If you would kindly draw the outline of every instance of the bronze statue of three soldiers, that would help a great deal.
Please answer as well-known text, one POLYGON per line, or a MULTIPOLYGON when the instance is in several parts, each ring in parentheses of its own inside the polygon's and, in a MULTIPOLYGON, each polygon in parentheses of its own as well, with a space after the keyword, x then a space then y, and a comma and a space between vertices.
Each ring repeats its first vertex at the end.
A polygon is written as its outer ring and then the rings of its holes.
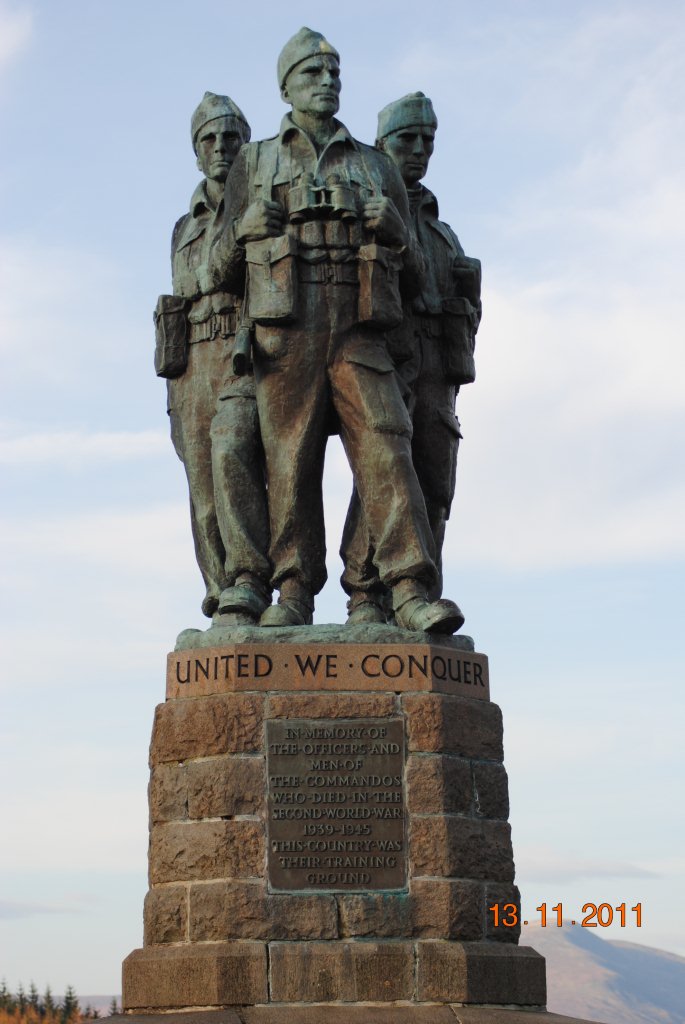
POLYGON ((322 35, 303 27, 284 47, 277 62, 281 97, 291 107, 274 138, 251 143, 248 122, 232 99, 207 93, 191 119, 192 143, 204 178, 172 237, 173 296, 160 296, 155 314, 157 333, 156 370, 168 379, 172 440, 187 473, 196 556, 206 585, 203 612, 221 623, 294 626, 311 624, 315 597, 326 581, 322 476, 328 436, 339 433, 353 474, 354 486, 341 546, 350 624, 391 622, 406 630, 451 634, 462 626, 464 618, 455 602, 442 598, 441 552, 454 491, 459 430, 454 408, 459 386, 474 380, 473 348, 480 315, 480 263, 465 256, 454 231, 439 219, 436 198, 421 184, 433 149, 437 120, 430 100, 420 92, 401 98, 380 111, 375 148, 357 141, 336 117, 341 86, 339 54, 322 35))

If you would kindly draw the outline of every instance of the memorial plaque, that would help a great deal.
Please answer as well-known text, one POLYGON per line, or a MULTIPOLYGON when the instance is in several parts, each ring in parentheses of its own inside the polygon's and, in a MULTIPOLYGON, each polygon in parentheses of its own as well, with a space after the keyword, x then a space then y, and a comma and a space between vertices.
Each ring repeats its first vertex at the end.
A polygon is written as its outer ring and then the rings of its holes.
POLYGON ((267 720, 268 836, 268 880, 272 890, 331 890, 354 891, 400 889, 407 884, 406 804, 404 789, 404 725, 401 719, 301 720, 267 720))

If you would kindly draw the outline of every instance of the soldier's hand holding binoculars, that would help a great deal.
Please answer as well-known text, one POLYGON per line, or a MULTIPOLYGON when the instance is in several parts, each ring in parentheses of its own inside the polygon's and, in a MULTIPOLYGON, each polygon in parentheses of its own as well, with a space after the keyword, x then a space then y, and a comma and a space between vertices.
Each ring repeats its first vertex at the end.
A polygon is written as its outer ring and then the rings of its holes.
POLYGON ((236 238, 239 243, 258 241, 268 237, 274 237, 283 233, 284 211, 278 202, 257 199, 247 209, 236 225, 236 238))
POLYGON ((385 196, 371 198, 365 205, 362 216, 366 227, 374 232, 378 241, 388 245, 406 246, 408 242, 408 234, 407 229, 392 199, 385 196))

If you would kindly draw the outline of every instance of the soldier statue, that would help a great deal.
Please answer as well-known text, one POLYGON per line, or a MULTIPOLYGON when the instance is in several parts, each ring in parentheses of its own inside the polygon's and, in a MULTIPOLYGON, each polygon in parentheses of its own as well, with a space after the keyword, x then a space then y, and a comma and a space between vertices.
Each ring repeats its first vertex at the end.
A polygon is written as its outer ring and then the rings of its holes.
POLYGON ((191 197, 190 210, 175 224, 171 247, 173 296, 160 296, 155 315, 157 332, 156 373, 168 378, 168 406, 173 444, 186 472, 189 487, 191 522, 197 560, 207 589, 201 608, 209 618, 222 611, 235 623, 255 623, 271 601, 268 521, 263 454, 252 374, 239 376, 233 369, 232 355, 241 300, 235 293, 211 282, 208 261, 213 236, 222 228, 225 182, 239 148, 250 140, 250 128, 240 108, 228 97, 207 92, 191 118, 191 136, 198 167, 205 176, 191 197))
POLYGON ((387 346, 388 331, 402 321, 401 289, 420 283, 423 261, 412 224, 405 186, 394 162, 386 153, 356 141, 336 116, 341 88, 339 54, 321 34, 303 27, 284 47, 278 59, 278 78, 282 99, 291 106, 276 137, 242 147, 226 182, 226 226, 213 248, 212 278, 235 292, 245 286, 245 316, 254 327, 253 354, 257 403, 265 454, 269 496, 271 582, 281 595, 260 617, 263 627, 311 624, 315 597, 326 580, 322 476, 327 437, 333 422, 339 431, 363 507, 378 578, 390 593, 397 624, 407 629, 451 634, 463 624, 463 616, 453 601, 428 599, 439 583, 433 535, 412 457, 410 416, 387 346))
MULTIPOLYGON (((414 465, 423 494, 434 544, 438 577, 428 595, 435 600, 442 593, 442 547, 454 494, 460 427, 454 411, 459 387, 476 379, 473 353, 480 316, 480 261, 466 256, 454 231, 439 219, 437 198, 422 183, 433 151, 437 120, 431 101, 419 91, 391 103, 379 112, 376 146, 394 161, 406 185, 414 228, 425 259, 425 273, 419 292, 405 300, 403 322, 389 334, 388 345, 406 392, 413 427, 412 450, 414 465)), ((341 582, 349 595, 349 623, 387 621, 386 593, 373 563, 373 548, 362 507, 355 489, 344 530, 341 552, 345 566, 341 582)))

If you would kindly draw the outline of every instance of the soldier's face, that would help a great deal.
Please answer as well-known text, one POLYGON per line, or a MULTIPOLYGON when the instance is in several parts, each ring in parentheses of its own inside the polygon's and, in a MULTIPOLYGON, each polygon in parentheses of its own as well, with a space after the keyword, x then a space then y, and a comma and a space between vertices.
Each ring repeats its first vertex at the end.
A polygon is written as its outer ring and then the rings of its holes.
POLYGON ((196 141, 197 159, 197 165, 207 179, 221 182, 225 181, 243 141, 241 133, 237 130, 236 123, 232 118, 225 117, 214 119, 205 124, 201 130, 196 141))
POLYGON ((390 156, 397 166, 407 187, 413 187, 425 176, 434 147, 435 131, 431 126, 416 126, 403 128, 390 134, 383 141, 383 150, 390 156))
POLYGON ((339 109, 339 95, 341 87, 339 62, 331 55, 327 54, 311 57, 301 62, 290 72, 282 89, 282 98, 292 105, 294 111, 322 118, 332 117, 339 109))

